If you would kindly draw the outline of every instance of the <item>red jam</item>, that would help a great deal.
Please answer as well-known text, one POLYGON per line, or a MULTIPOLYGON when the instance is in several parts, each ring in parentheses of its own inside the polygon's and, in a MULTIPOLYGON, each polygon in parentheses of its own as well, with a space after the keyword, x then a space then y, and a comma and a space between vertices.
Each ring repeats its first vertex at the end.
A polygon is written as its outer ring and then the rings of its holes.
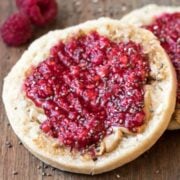
POLYGON ((37 106, 42 108, 47 116, 47 120, 41 124, 42 131, 55 138, 59 139, 61 143, 72 148, 81 149, 86 148, 92 145, 96 145, 104 137, 112 132, 112 126, 119 126, 124 127, 135 133, 138 127, 144 124, 145 114, 143 110, 144 104, 144 88, 149 72, 149 67, 148 60, 142 52, 141 46, 130 41, 125 43, 121 42, 117 43, 112 41, 106 37, 100 35, 96 32, 92 32, 87 35, 82 35, 79 37, 70 39, 67 43, 61 42, 52 48, 50 53, 50 57, 40 63, 37 67, 33 67, 30 73, 27 77, 24 83, 24 89, 26 94, 37 106))
POLYGON ((179 13, 168 14, 164 14, 158 17, 157 16, 155 20, 151 25, 147 26, 146 27, 146 28, 154 33, 154 35, 156 35, 160 41, 162 46, 166 51, 172 61, 177 73, 178 83, 177 102, 180 103, 180 13, 178 12, 179 13))

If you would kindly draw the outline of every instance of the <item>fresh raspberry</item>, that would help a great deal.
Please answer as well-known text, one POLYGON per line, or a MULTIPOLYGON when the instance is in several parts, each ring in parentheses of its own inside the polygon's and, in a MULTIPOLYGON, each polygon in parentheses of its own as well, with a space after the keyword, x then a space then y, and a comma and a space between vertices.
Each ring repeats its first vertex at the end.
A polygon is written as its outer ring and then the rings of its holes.
POLYGON ((20 13, 18 12, 8 17, 8 18, 4 23, 1 28, 1 34, 3 41, 9 45, 13 46, 17 46, 22 44, 28 41, 32 36, 32 28, 31 23, 28 17, 22 13, 20 13))
POLYGON ((25 0, 16 0, 16 4, 19 9, 22 5, 24 1, 25 0))
POLYGON ((57 13, 57 4, 55 0, 16 0, 16 3, 19 8, 26 14, 29 16, 33 24, 37 25, 38 26, 43 26, 50 22, 51 21, 56 17, 57 13))

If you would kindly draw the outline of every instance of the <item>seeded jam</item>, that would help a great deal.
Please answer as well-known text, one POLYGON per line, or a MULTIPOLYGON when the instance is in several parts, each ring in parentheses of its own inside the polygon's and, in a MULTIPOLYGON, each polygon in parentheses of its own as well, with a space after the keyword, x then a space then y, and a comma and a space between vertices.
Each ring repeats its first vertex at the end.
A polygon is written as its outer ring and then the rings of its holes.
POLYGON ((166 51, 170 58, 176 70, 177 74, 178 82, 177 101, 179 104, 180 102, 180 12, 176 12, 178 13, 169 14, 167 13, 162 15, 158 17, 156 17, 155 21, 150 25, 144 27, 153 32, 155 36, 157 36, 162 46, 166 51))
POLYGON ((27 97, 33 101, 37 107, 42 108, 47 118, 40 126, 43 132, 55 138, 58 138, 60 142, 66 146, 80 150, 97 144, 106 136, 112 133, 112 127, 123 127, 133 132, 137 132, 137 128, 143 125, 145 120, 144 103, 144 86, 146 83, 149 72, 149 66, 147 58, 143 53, 140 45, 131 41, 127 42, 114 42, 104 36, 100 35, 96 31, 91 33, 74 38, 69 39, 66 43, 62 42, 52 48, 50 52, 50 56, 42 62, 37 67, 33 67, 26 78, 23 87, 27 97))

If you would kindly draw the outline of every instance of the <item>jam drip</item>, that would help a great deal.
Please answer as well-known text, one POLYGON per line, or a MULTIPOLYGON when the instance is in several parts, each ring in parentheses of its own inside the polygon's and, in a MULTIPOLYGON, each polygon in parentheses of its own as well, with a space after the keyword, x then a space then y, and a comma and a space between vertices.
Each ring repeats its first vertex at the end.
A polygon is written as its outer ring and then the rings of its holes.
POLYGON ((165 50, 169 56, 175 68, 177 73, 178 83, 177 99, 177 103, 180 103, 180 13, 178 12, 179 13, 167 14, 167 13, 155 18, 155 21, 150 25, 144 27, 151 31, 152 31, 154 35, 158 37, 159 41, 160 41, 162 46, 165 50))
POLYGON ((49 58, 40 63, 37 67, 33 67, 26 77, 23 87, 27 97, 31 99, 35 105, 44 109, 47 120, 42 123, 40 127, 42 131, 55 138, 58 138, 61 143, 72 148, 83 149, 95 145, 101 141, 106 135, 111 134, 113 126, 124 127, 133 132, 137 132, 137 128, 144 124, 145 114, 143 110, 144 104, 144 86, 147 80, 149 69, 148 61, 143 53, 140 45, 130 41, 125 43, 121 42, 117 43, 112 41, 106 37, 99 35, 96 31, 89 34, 70 39, 67 43, 61 42, 51 49, 49 58))

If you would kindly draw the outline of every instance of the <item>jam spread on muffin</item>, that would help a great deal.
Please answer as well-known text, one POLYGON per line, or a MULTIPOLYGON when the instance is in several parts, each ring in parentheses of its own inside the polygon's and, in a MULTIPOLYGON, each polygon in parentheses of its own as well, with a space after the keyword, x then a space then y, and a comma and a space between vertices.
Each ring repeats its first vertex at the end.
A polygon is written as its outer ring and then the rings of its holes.
MULTIPOLYGON (((101 142, 103 138, 111 134, 113 127, 123 127, 136 134, 138 127, 142 126, 145 122, 144 101, 144 86, 147 82, 148 75, 150 70, 148 60, 140 45, 131 41, 125 42, 116 42, 111 40, 107 37, 101 35, 94 31, 87 34, 83 34, 79 36, 72 38, 65 42, 61 41, 56 46, 52 47, 48 58, 43 61, 36 67, 32 67, 24 82, 23 86, 26 96, 34 102, 36 106, 42 108, 47 118, 40 126, 43 132, 55 138, 58 138, 60 142, 66 146, 80 150, 97 144, 101 142)), ((176 55, 172 54, 173 58, 177 59, 176 55)), ((177 46, 175 51, 178 51, 177 46)), ((169 34, 167 37, 171 37, 169 34)))
POLYGON ((147 26, 144 27, 151 31, 152 31, 154 35, 158 37, 159 41, 160 41, 162 46, 165 50, 169 56, 175 68, 177 73, 178 83, 177 99, 177 103, 180 103, 180 13, 178 12, 176 13, 169 14, 167 13, 160 15, 162 16, 155 17, 155 19, 153 23, 147 26))

